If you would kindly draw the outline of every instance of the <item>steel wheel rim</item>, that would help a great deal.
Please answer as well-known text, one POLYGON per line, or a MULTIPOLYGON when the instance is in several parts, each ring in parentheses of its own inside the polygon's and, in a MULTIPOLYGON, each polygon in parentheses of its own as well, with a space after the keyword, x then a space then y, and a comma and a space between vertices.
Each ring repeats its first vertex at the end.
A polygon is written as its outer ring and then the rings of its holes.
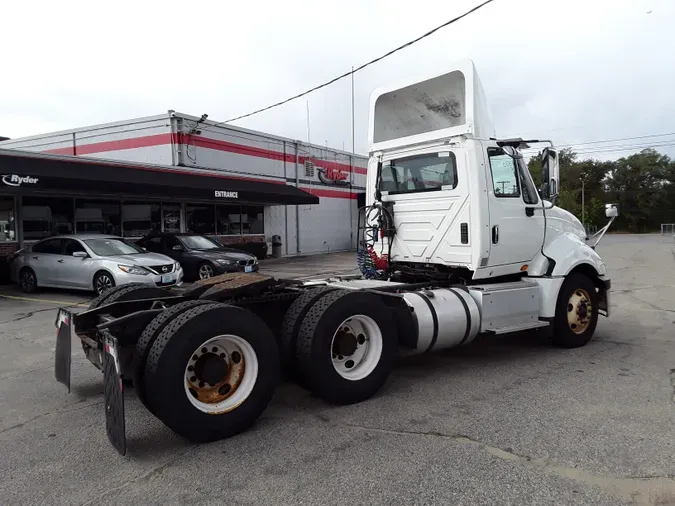
POLYGON ((221 414, 234 410, 248 399, 253 390, 257 379, 259 366, 257 356, 251 345, 245 340, 239 336, 231 334, 217 336, 205 342, 196 349, 189 358, 184 374, 184 390, 189 401, 197 409, 208 414, 221 414), (214 381, 219 366, 213 362, 218 360, 225 363, 225 374, 214 381), (209 361, 216 366, 209 367, 209 361))
POLYGON ((582 334, 587 330, 590 324, 593 310, 589 293, 584 289, 578 288, 573 292, 568 301, 567 308, 567 320, 570 330, 576 334, 582 334))
POLYGON ((336 372, 345 379, 352 381, 358 381, 370 375, 376 368, 382 355, 383 345, 382 333, 376 322, 367 315, 355 315, 342 322, 334 334, 331 343, 332 364, 336 372))
POLYGON ((113 287, 112 286, 112 281, 109 276, 104 274, 105 275, 101 275, 97 278, 96 285, 96 290, 99 295, 113 287))
POLYGON ((34 287, 35 283, 35 276, 33 272, 29 270, 27 270, 23 272, 21 279, 21 284, 24 289, 30 289, 34 287))
POLYGON ((213 276, 213 269, 210 265, 206 264, 199 267, 199 275, 200 279, 207 279, 213 276))

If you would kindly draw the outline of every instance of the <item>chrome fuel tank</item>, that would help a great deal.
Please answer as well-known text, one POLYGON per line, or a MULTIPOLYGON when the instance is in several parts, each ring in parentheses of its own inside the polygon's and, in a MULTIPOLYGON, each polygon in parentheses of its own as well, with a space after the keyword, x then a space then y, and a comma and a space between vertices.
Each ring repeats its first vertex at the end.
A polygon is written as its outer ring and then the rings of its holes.
POLYGON ((439 289, 408 292, 401 294, 412 315, 412 327, 417 329, 417 345, 413 353, 422 353, 428 351, 450 348, 471 342, 477 334, 480 328, 480 313, 476 302, 469 294, 467 290, 460 288, 443 288, 439 289))

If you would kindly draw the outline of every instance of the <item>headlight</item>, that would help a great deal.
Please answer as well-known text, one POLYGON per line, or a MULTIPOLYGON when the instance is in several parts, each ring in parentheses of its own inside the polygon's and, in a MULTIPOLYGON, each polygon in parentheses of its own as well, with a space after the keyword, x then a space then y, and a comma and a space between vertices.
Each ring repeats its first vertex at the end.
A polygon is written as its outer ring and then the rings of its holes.
POLYGON ((236 261, 235 260, 225 259, 218 259, 215 261, 219 264, 224 265, 231 265, 236 263, 236 261))
POLYGON ((253 257, 254 263, 258 263, 258 258, 254 256, 253 257))
POLYGON ((181 269, 181 266, 179 262, 176 262, 175 265, 175 270, 177 271, 181 269))
POLYGON ((118 268, 124 272, 129 274, 138 275, 148 275, 149 271, 142 267, 137 266, 123 265, 118 265, 118 268))

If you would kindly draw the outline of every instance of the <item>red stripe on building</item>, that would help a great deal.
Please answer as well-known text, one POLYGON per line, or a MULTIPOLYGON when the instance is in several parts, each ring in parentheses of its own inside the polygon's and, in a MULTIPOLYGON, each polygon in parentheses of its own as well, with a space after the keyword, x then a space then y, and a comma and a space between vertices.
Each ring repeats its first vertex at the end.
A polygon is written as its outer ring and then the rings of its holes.
POLYGON ((43 151, 43 152, 53 154, 76 155, 86 155, 105 152, 156 146, 171 144, 171 134, 166 133, 148 136, 129 138, 124 139, 79 145, 43 151))
POLYGON ((344 191, 326 189, 313 187, 298 187, 302 190, 318 197, 332 198, 351 199, 358 199, 358 193, 342 192, 344 191))
MULTIPOLYGON (((70 155, 87 155, 99 153, 165 145, 169 145, 173 142, 177 144, 186 144, 208 149, 281 161, 295 163, 295 154, 266 149, 223 141, 195 135, 165 133, 161 134, 79 145, 53 149, 43 151, 44 153, 70 155)), ((353 167, 338 162, 300 156, 298 160, 300 164, 304 164, 306 160, 311 160, 316 166, 328 169, 351 172, 353 167)), ((353 171, 358 174, 366 174, 367 169, 360 167, 354 166, 353 171)))

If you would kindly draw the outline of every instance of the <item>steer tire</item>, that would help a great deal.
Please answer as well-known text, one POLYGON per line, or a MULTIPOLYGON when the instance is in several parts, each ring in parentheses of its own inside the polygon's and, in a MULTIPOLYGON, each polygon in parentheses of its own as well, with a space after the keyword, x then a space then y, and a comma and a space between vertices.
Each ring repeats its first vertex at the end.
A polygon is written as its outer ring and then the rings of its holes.
POLYGON ((298 333, 296 355, 300 372, 303 377, 303 382, 317 396, 330 403, 342 405, 361 402, 371 397, 383 386, 394 367, 397 348, 397 331, 394 318, 389 307, 376 294, 361 292, 351 292, 338 290, 319 298, 307 313, 298 333), (363 378, 354 380, 345 378, 339 374, 333 364, 333 335, 349 318, 358 315, 366 316, 374 322, 381 337, 381 353, 373 370, 363 378))
POLYGON ((146 399, 144 379, 146 361, 151 348, 156 338, 173 319, 178 315, 186 311, 195 307, 207 304, 218 305, 212 301, 202 300, 190 300, 188 301, 179 303, 165 310, 157 315, 143 331, 136 344, 131 368, 133 384, 138 397, 146 408, 151 411, 153 411, 146 399))
MULTIPOLYGON (((179 314, 160 332, 152 346, 146 362, 145 375, 146 397, 153 413, 169 428, 179 435, 193 442, 207 442, 229 437, 245 430, 255 422, 271 400, 279 379, 279 361, 277 348, 273 333, 261 319, 245 309, 222 304, 218 305, 199 305, 179 314), (197 408, 187 388, 185 373, 194 353, 205 343, 216 336, 235 336, 251 348, 255 362, 245 363, 245 371, 254 371, 250 393, 233 406, 209 413, 197 408)), ((231 394, 239 393, 238 389, 231 394)))
POLYGON ((296 352, 298 333, 304 319, 306 315, 314 303, 324 296, 337 289, 332 287, 321 287, 308 289, 295 299, 288 309, 283 319, 281 327, 279 343, 280 358, 282 371, 287 372, 289 376, 297 378, 302 375, 297 374, 297 369, 296 352))
POLYGON ((554 345, 566 348, 576 348, 586 345, 592 338, 596 328, 598 320, 598 306, 599 298, 596 287, 592 280, 584 274, 578 273, 572 273, 565 280, 560 289, 556 305, 556 310, 553 325, 553 335, 552 340, 554 345), (568 322, 568 315, 570 304, 570 298, 578 291, 584 292, 589 295, 591 308, 590 318, 584 331, 580 333, 575 333, 568 322))

